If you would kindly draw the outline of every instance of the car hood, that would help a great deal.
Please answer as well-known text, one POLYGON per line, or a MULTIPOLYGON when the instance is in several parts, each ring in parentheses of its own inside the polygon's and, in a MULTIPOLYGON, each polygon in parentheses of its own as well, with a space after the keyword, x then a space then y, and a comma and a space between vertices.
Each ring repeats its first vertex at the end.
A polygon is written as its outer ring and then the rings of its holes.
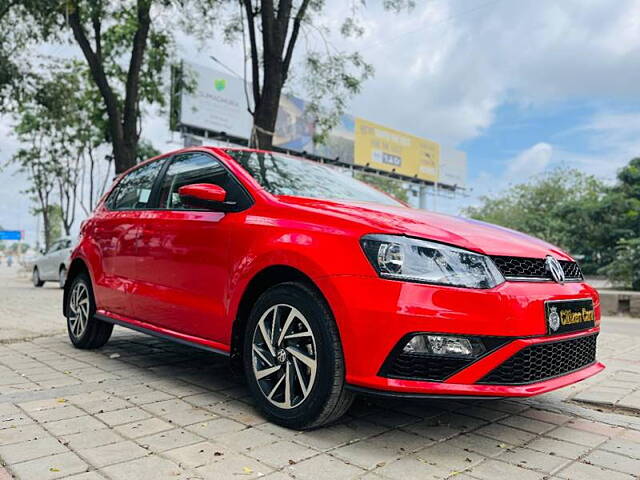
POLYGON ((382 233, 401 234, 450 244, 489 255, 528 257, 541 258, 551 254, 557 258, 571 260, 570 256, 557 247, 541 240, 519 232, 502 227, 474 220, 405 207, 396 207, 366 202, 334 201, 288 196, 278 196, 281 202, 300 208, 316 210, 320 213, 328 214, 358 223, 374 233, 382 233))

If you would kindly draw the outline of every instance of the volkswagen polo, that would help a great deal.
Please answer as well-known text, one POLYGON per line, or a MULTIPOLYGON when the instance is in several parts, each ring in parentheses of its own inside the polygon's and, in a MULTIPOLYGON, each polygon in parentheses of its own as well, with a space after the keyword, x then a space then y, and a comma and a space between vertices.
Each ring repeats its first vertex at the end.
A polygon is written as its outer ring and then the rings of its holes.
POLYGON ((403 397, 527 397, 560 388, 592 376, 605 367, 595 359, 600 319, 599 296, 584 280, 577 262, 559 248, 518 232, 480 222, 412 209, 341 171, 308 160, 272 152, 244 149, 197 147, 162 155, 138 165, 119 177, 81 229, 79 244, 73 253, 64 295, 64 309, 71 343, 81 349, 99 348, 107 342, 115 324, 222 354, 243 368, 249 390, 265 416, 278 424, 299 429, 317 427, 339 418, 349 407, 355 394, 363 393, 403 397))

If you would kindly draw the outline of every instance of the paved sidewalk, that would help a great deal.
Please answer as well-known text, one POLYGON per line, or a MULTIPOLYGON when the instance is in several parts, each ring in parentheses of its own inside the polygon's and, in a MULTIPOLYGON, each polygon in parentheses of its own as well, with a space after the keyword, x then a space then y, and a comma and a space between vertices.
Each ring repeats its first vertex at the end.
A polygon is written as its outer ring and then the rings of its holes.
POLYGON ((566 389, 528 400, 399 402, 358 400, 340 424, 310 432, 297 432, 270 425, 255 411, 242 381, 230 375, 224 358, 118 328, 109 344, 100 351, 80 351, 72 348, 65 334, 59 306, 61 291, 52 289, 34 289, 0 271, 0 332, 18 317, 31 340, 0 342, 0 461, 0 480, 11 478, 42 480, 60 478, 89 479, 249 479, 263 476, 269 479, 443 479, 550 478, 608 480, 640 478, 640 419, 633 408, 588 408, 575 400, 603 392, 623 395, 618 402, 638 391, 640 367, 640 336, 604 332, 600 339, 600 356, 610 368, 601 375, 566 389), (37 326, 44 315, 46 324, 40 333, 37 326))

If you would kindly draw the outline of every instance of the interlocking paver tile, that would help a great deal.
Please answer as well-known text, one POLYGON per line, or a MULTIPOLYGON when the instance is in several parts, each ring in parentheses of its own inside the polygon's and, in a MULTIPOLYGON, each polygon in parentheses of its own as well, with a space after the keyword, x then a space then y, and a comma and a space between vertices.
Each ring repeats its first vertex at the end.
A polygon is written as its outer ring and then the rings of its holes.
POLYGON ((630 480, 634 478, 633 476, 623 473, 611 471, 595 465, 590 465, 579 462, 573 463, 555 475, 570 480, 630 480))
POLYGON ((218 460, 196 468, 195 470, 200 478, 204 480, 226 480, 249 479, 258 478, 272 471, 273 469, 251 458, 239 454, 232 456, 221 456, 218 460))
POLYGON ((37 439, 50 437, 50 435, 40 426, 36 424, 29 424, 31 425, 18 426, 14 428, 9 428, 0 430, 0 445, 6 445, 28 441, 37 439))
POLYGON ((279 440, 280 438, 256 428, 251 427, 240 431, 226 433, 220 436, 216 441, 227 446, 239 451, 247 450, 273 443, 279 440))
POLYGON ((472 433, 468 433, 454 437, 445 443, 489 457, 494 457, 503 454, 507 448, 514 448, 512 445, 501 442, 492 438, 486 437, 472 433))
POLYGON ((595 447, 608 439, 607 436, 591 433, 567 427, 560 427, 550 432, 546 433, 546 436, 583 445, 595 447))
POLYGON ((269 444, 259 447, 254 448, 250 452, 246 452, 247 455, 258 460, 263 463, 276 468, 280 468, 292 463, 296 463, 310 457, 317 455, 318 451, 312 449, 288 440, 282 440, 282 441, 269 444))
POLYGON ((567 422, 566 426, 582 431, 610 437, 615 437, 624 432, 624 429, 620 427, 578 418, 574 418, 567 422))
POLYGON ((470 468, 467 473, 473 477, 484 480, 508 479, 527 480, 540 480, 548 478, 545 474, 522 468, 518 466, 502 462, 497 460, 489 459, 477 466, 470 468))
POLYGON ((151 417, 151 414, 137 407, 128 408, 97 414, 96 417, 97 418, 111 427, 145 419, 151 417))
POLYGON ((207 464, 217 460, 221 457, 225 455, 233 454, 234 452, 223 445, 208 441, 170 450, 164 452, 163 455, 175 462, 180 466, 184 468, 193 468, 207 464))
POLYGON ((136 439, 136 442, 144 448, 151 450, 149 451, 159 452, 188 445, 202 441, 201 437, 197 436, 190 432, 182 429, 174 429, 171 430, 136 439))
POLYGON ((531 448, 531 449, 552 455, 556 455, 571 459, 575 459, 589 451, 591 447, 576 444, 547 437, 540 437, 527 444, 527 448, 531 448))
POLYGON ((517 465, 523 468, 531 469, 545 473, 554 473, 571 462, 571 460, 559 456, 551 455, 533 450, 528 448, 516 448, 507 450, 500 456, 499 460, 507 462, 511 464, 517 465))
POLYGON ((67 452, 16 464, 11 466, 11 470, 19 479, 36 480, 49 480, 67 477, 73 474, 84 472, 88 468, 87 464, 83 461, 75 454, 71 452, 67 452))
POLYGON ((303 432, 295 436, 295 441, 309 446, 318 450, 327 450, 383 433, 387 428, 372 423, 365 420, 358 419, 334 425, 308 432, 303 432))
POLYGON ((149 435, 167 430, 173 429, 175 426, 158 418, 150 418, 143 420, 134 422, 114 427, 114 431, 115 431, 129 438, 136 438, 149 435))
POLYGON ((0 458, 7 464, 13 464, 54 454, 67 452, 67 448, 61 444, 58 440, 52 437, 44 437, 46 438, 37 439, 19 443, 9 444, 11 445, 0 446, 0 458))
POLYGON ((534 439, 536 436, 532 433, 507 426, 498 424, 492 424, 482 427, 474 432, 497 440, 503 442, 515 445, 521 445, 534 439))
POLYGON ((90 416, 85 415, 85 416, 71 418, 45 424, 47 429, 54 435, 66 435, 81 432, 97 430, 107 428, 105 424, 90 416))
POLYGON ((557 425, 517 415, 515 415, 502 419, 499 423, 537 434, 541 434, 556 428, 557 425))
POLYGON ((55 421, 68 419, 86 415, 86 413, 75 406, 70 404, 66 404, 60 408, 54 408, 42 410, 35 410, 28 413, 34 419, 40 423, 55 422, 55 421))
POLYGON ((623 455, 602 450, 595 450, 584 458, 585 462, 604 467, 608 469, 622 472, 634 475, 640 475, 640 460, 627 457, 623 455))
POLYGON ((88 461, 94 466, 101 467, 145 456, 149 454, 148 450, 144 449, 130 441, 122 441, 124 442, 115 443, 87 449, 81 449, 76 452, 88 461))
POLYGON ((127 480, 152 478, 154 480, 174 480, 182 478, 184 479, 188 478, 185 471, 176 464, 170 461, 157 456, 148 456, 134 460, 105 467, 102 471, 112 480, 127 480))
POLYGON ((473 466, 479 462, 484 458, 469 452, 450 446, 449 455, 440 458, 440 451, 435 450, 431 451, 427 450, 410 455, 393 462, 381 465, 382 466, 374 471, 386 478, 402 480, 411 479, 441 479, 453 475, 473 466))
POLYGON ((636 459, 640 459, 640 444, 626 439, 622 435, 621 437, 615 438, 608 440, 603 444, 598 447, 601 449, 606 450, 611 452, 625 455, 636 459))
POLYGON ((100 430, 81 432, 73 434, 63 435, 58 437, 64 445, 75 450, 86 448, 91 448, 121 441, 124 439, 112 430, 106 429, 100 429, 100 430))
POLYGON ((298 479, 303 480, 341 480, 354 479, 365 472, 365 471, 353 465, 347 464, 338 459, 325 454, 321 454, 307 460, 285 467, 284 471, 298 479))
POLYGON ((226 433, 238 432, 247 428, 246 426, 236 421, 224 418, 216 418, 218 419, 209 420, 185 427, 186 429, 201 436, 215 440, 226 433))

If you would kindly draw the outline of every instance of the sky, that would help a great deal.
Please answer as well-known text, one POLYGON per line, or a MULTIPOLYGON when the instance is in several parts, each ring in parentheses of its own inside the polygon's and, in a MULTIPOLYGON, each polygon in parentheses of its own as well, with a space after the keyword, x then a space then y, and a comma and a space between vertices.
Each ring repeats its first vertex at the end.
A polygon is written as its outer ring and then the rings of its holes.
MULTIPOLYGON (((468 158, 468 188, 464 196, 436 201, 438 210, 455 214, 465 206, 478 203, 481 196, 498 194, 509 186, 559 166, 573 167, 612 182, 618 169, 640 152, 640 0, 417 0, 413 12, 393 14, 373 5, 381 2, 370 1, 358 17, 366 31, 362 37, 347 41, 331 36, 337 48, 359 52, 375 67, 375 76, 364 84, 361 93, 350 101, 349 110, 352 114, 466 151, 468 158)), ((19 192, 25 188, 25 179, 6 168, 0 175, 0 226, 26 230, 33 241, 36 222, 28 213, 28 200, 19 192)), ((215 36, 204 43, 178 33, 178 55, 204 65, 220 69, 208 56, 212 55, 237 72, 243 71, 240 45, 228 45, 215 36)), ((179 138, 169 132, 167 115, 151 110, 143 122, 143 134, 162 152, 179 146, 179 138)), ((18 148, 11 132, 11 119, 0 118, 0 165, 18 148)), ((346 1, 328 0, 324 23, 334 29, 351 12, 346 1)), ((298 59, 302 58, 306 46, 318 41, 310 34, 298 47, 298 59)), ((73 47, 47 47, 60 55, 78 55, 73 47)), ((291 92, 304 98, 304 91, 295 90, 304 71, 297 70, 291 92)))

